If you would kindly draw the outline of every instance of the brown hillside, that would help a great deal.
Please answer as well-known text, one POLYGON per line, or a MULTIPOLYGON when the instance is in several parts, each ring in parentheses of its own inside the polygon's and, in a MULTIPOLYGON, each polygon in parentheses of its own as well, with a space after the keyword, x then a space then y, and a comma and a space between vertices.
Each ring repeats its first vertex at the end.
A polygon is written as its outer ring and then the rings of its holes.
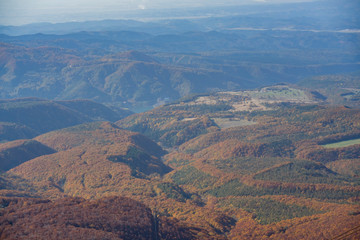
MULTIPOLYGON (((190 224, 199 235, 208 239, 226 239, 220 235, 229 231, 233 223, 233 219, 219 212, 215 212, 211 209, 201 207, 203 203, 199 196, 188 194, 174 184, 170 184, 161 180, 160 176, 171 170, 161 162, 158 156, 163 155, 163 150, 153 142, 140 134, 120 129, 109 122, 99 122, 97 123, 85 124, 42 135, 35 139, 56 149, 58 152, 50 155, 38 157, 11 170, 7 173, 22 177, 36 188, 43 197, 54 199, 70 196, 97 199, 108 196, 127 196, 141 201, 151 207, 157 209, 161 215, 179 219, 190 224), (196 215, 190 214, 197 211, 196 215)), ((174 219, 160 224, 169 225, 176 226, 178 220, 174 219)))
POLYGON ((58 196, 65 195, 89 197, 101 196, 106 192, 109 194, 118 194, 128 187, 126 183, 131 184, 146 184, 147 181, 136 178, 133 176, 142 177, 151 174, 163 174, 169 171, 169 167, 165 166, 157 156, 162 155, 163 150, 157 145, 139 134, 120 129, 112 124, 105 122, 100 122, 81 125, 75 127, 49 133, 38 137, 37 140, 59 151, 53 154, 36 158, 13 169, 10 172, 23 177, 37 186, 42 187, 44 191, 51 195, 58 196))
POLYGON ((194 239, 189 230, 184 226, 180 226, 177 222, 164 218, 158 218, 153 216, 151 210, 144 205, 128 198, 120 197, 110 197, 97 200, 89 201, 79 198, 65 198, 52 202, 48 200, 18 199, 1 199, 2 205, 8 205, 5 209, 1 210, 0 229, 0 239, 75 239, 122 239, 126 240, 135 239, 153 240, 160 239, 194 239))
MULTIPOLYGON (((339 151, 340 158, 328 160, 340 163, 329 170, 330 165, 301 158, 298 156, 313 156, 314 150, 325 149, 321 144, 354 138, 359 130, 359 110, 311 105, 299 105, 286 104, 272 106, 277 108, 271 111, 247 113, 232 119, 246 119, 257 124, 224 128, 218 128, 214 131, 193 131, 194 136, 164 157, 167 163, 175 169, 171 171, 160 159, 164 151, 152 141, 138 133, 127 131, 107 122, 99 122, 80 125, 52 132, 40 136, 35 139, 59 152, 33 159, 7 172, 14 175, 23 177, 35 189, 39 189, 38 194, 49 199, 56 199, 66 196, 99 199, 110 196, 125 196, 140 201, 154 210, 176 229, 177 223, 188 223, 196 239, 260 239, 264 238, 307 239, 331 238, 356 226, 359 218, 358 203, 359 184, 358 177, 340 174, 335 170, 343 167, 341 160, 357 160, 358 145, 328 151, 339 151), (304 231, 303 226, 312 230, 308 233, 304 231), (342 224, 337 224, 337 218, 341 219, 342 224)), ((210 117, 194 118, 189 111, 180 117, 169 111, 158 116, 152 114, 144 118, 132 119, 139 126, 155 126, 150 130, 142 129, 157 139, 169 130, 177 130, 180 125, 186 129, 201 130, 214 120, 219 121, 221 113, 215 118, 210 117), (193 123, 200 123, 199 128, 193 127, 193 123)), ((208 111, 207 106, 193 109, 208 111)), ((155 110, 161 112, 161 108, 155 110)))

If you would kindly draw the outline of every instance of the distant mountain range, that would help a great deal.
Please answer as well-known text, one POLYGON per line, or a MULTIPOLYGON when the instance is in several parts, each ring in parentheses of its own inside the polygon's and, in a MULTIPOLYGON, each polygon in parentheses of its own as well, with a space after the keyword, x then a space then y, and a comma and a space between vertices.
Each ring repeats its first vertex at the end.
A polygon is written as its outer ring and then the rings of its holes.
MULTIPOLYGON (((199 7, 171 9, 148 9, 140 11, 122 12, 114 11, 113 16, 109 15, 106 20, 88 21, 80 19, 76 21, 59 23, 35 23, 19 26, 0 26, 0 33, 10 35, 24 35, 40 33, 47 34, 65 34, 83 31, 129 31, 144 32, 157 35, 162 34, 172 34, 181 33, 189 31, 221 31, 236 28, 275 29, 273 28, 307 30, 330 30, 359 29, 360 19, 358 15, 359 6, 357 0, 345 0, 340 2, 335 0, 318 0, 314 1, 289 3, 262 3, 246 5, 224 6, 217 4, 218 6, 199 7), (125 19, 118 19, 120 14, 125 19)), ((96 19, 100 17, 88 16, 88 19, 96 19)))
POLYGON ((267 31, 261 32, 248 31, 231 33, 209 32, 192 32, 174 35, 161 35, 157 36, 132 32, 104 32, 80 33, 65 35, 32 35, 16 37, 1 36, 0 63, 1 98, 30 97, 34 96, 51 99, 66 100, 83 98, 114 105, 135 109, 150 108, 154 105, 176 100, 189 94, 223 90, 249 89, 280 82, 288 82, 295 83, 300 80, 321 75, 338 75, 359 71, 358 52, 352 50, 358 48, 357 34, 339 33, 278 32, 267 31))
MULTIPOLYGON (((353 74, 359 71, 359 34, 356 30, 360 22, 358 15, 352 13, 360 7, 353 0, 343 2, 333 1, 317 1, 305 3, 234 7, 223 7, 221 15, 192 19, 172 19, 150 22, 141 22, 130 20, 111 20, 54 24, 45 23, 16 27, 1 27, 0 32, 19 36, 0 35, 0 98, 37 97, 57 100, 88 99, 110 105, 130 108, 136 111, 141 111, 176 100, 189 94, 227 90, 251 89, 282 82, 294 83, 319 76, 353 74)), ((354 88, 353 84, 347 84, 346 88, 354 88)), ((214 13, 211 9, 204 10, 214 13)))

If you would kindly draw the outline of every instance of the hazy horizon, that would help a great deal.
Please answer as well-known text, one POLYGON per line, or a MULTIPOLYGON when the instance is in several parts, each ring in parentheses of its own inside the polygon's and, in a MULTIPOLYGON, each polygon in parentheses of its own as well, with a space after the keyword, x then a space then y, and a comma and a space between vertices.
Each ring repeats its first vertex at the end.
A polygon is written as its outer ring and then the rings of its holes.
POLYGON ((304 2, 315 1, 317 0, 225 0, 220 2, 213 0, 206 1, 202 0, 193 1, 187 0, 179 2, 177 1, 171 1, 155 0, 151 1, 147 0, 124 0, 120 1, 108 0, 67 0, 63 1, 57 0, 50 1, 42 0, 29 1, 21 0, 15 0, 6 2, 0 1, 0 25, 15 26, 41 22, 58 23, 65 22, 94 20, 115 19, 132 19, 141 18, 142 13, 149 15, 151 11, 170 9, 178 9, 202 7, 214 7, 238 5, 270 4, 279 3, 304 2))

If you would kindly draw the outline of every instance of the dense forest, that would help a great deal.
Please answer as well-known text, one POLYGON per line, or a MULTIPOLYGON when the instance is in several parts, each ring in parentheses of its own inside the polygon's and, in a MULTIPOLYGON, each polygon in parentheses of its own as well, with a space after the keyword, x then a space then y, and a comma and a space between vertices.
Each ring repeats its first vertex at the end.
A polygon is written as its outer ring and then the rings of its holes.
MULTIPOLYGON (((116 20, 104 20, 91 13, 91 20, 56 23, 36 23, 20 26, 0 26, 0 239, 80 239, 167 240, 310 239, 360 239, 360 14, 359 0, 269 1, 230 1, 237 6, 223 5, 225 1, 205 1, 210 6, 173 9, 146 9, 144 3, 151 5, 158 1, 141 1, 142 9, 132 12, 110 10, 107 14, 116 13, 116 20)), ((34 12, 30 10, 25 15, 13 14, 19 21, 34 12)), ((39 4, 19 4, 23 10, 39 4)), ((12 12, 3 11, 0 22, 12 12)), ((181 1, 176 4, 183 6, 193 1, 181 1)), ((72 14, 71 19, 81 18, 82 14, 72 14)), ((3 5, 8 8, 15 0, 3 5)), ((52 5, 51 1, 40 8, 52 5)))
POLYGON ((116 122, 96 121, 68 127, 41 134, 30 140, 8 140, 0 145, 0 156, 2 171, 0 178, 2 239, 38 239, 39 234, 44 238, 85 239, 92 235, 97 239, 237 239, 241 238, 250 239, 268 238, 273 239, 310 239, 333 238, 347 231, 354 229, 349 239, 356 239, 360 236, 356 230, 359 220, 359 210, 360 110, 348 107, 322 105, 320 100, 310 92, 284 84, 252 91, 236 92, 222 92, 196 95, 159 107, 147 112, 131 115, 116 122))

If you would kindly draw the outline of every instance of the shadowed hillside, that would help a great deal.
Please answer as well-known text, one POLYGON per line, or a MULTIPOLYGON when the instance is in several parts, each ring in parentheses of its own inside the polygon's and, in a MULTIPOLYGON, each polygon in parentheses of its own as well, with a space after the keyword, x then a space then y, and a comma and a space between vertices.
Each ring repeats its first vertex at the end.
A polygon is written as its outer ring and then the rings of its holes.
POLYGON ((21 138, 31 138, 41 133, 43 133, 87 122, 103 120, 115 121, 131 114, 130 110, 116 109, 113 110, 101 104, 86 100, 60 101, 53 101, 34 98, 25 98, 21 99, 0 100, 0 140, 13 140, 21 138))
POLYGON ((34 140, 18 140, 16 141, 0 144, 0 171, 6 171, 19 165, 31 159, 35 158, 39 156, 51 154, 55 153, 56 151, 34 140))
POLYGON ((18 139, 30 139, 34 137, 39 134, 38 132, 26 126, 14 123, 6 122, 0 122, 0 142, 3 141, 10 141, 18 139))

